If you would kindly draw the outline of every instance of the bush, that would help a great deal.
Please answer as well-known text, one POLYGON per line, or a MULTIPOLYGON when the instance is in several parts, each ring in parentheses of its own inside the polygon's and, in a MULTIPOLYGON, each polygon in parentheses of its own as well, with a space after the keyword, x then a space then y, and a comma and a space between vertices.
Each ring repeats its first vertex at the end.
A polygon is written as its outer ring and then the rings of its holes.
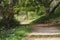
POLYGON ((1 40, 22 40, 23 39, 24 40, 24 37, 26 37, 27 36, 28 31, 30 31, 31 28, 30 28, 30 26, 19 26, 20 27, 12 28, 12 29, 8 29, 9 30, 5 29, 0 31, 0 38, 1 40), (29 30, 27 31, 27 30, 29 30))
POLYGON ((50 19, 49 15, 45 14, 41 16, 37 19, 32 22, 33 23, 44 23, 50 19))

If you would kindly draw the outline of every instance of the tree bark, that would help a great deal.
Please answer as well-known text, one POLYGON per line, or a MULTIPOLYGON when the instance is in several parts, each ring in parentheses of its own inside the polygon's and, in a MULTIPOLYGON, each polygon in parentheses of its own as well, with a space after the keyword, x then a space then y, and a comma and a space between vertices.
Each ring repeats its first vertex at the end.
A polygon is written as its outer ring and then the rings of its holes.
POLYGON ((26 20, 28 20, 28 11, 26 11, 26 20))
POLYGON ((50 9, 50 5, 53 1, 54 0, 49 0, 51 1, 47 4, 50 4, 45 7, 46 9, 46 13, 49 14, 50 9))
POLYGON ((50 0, 49 5, 54 1, 52 0, 50 0))
POLYGON ((55 10, 60 4, 60 2, 58 2, 52 9, 50 12, 50 14, 53 14, 55 10))

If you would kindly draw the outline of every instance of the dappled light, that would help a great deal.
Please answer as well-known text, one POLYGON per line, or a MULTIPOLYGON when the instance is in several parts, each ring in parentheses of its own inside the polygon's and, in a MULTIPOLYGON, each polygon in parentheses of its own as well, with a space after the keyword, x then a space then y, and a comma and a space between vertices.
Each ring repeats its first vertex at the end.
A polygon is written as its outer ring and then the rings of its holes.
MULTIPOLYGON (((52 36, 57 33, 60 35, 60 0, 0 0, 0 40, 27 40, 25 39, 34 35, 37 36, 35 35, 40 35, 44 34, 43 37, 45 34, 44 33, 48 34, 49 32, 49 34, 51 37, 50 33, 53 33, 52 36), (43 34, 40 34, 41 33, 43 34)), ((48 35, 46 36, 49 37, 48 35)), ((60 37, 60 36, 56 36, 59 37, 60 37)), ((31 39, 26 39, 29 40, 31 39)))

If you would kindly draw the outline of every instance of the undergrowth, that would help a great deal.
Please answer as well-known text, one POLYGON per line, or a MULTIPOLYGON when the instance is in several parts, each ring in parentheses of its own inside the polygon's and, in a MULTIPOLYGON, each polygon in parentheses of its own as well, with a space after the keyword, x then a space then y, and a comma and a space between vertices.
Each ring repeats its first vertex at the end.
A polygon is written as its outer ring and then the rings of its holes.
POLYGON ((9 29, 6 29, 0 30, 0 40, 24 40, 24 39, 27 35, 27 33, 31 30, 31 26, 21 26, 13 28, 9 29))

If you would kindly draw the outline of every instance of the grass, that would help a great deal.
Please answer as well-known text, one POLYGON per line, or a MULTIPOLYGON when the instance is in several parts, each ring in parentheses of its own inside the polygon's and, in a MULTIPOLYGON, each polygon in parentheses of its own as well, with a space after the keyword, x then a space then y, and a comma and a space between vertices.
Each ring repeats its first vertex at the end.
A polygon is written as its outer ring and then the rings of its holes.
POLYGON ((9 29, 0 30, 0 40, 24 40, 24 39, 27 35, 27 34, 31 29, 31 27, 29 26, 21 26, 17 27, 9 29))
POLYGON ((33 21, 31 22, 34 23, 41 23, 45 22, 49 19, 48 15, 44 14, 45 15, 42 15, 33 21))
POLYGON ((45 37, 43 38, 52 37, 60 37, 60 34, 56 34, 58 35, 32 35, 29 37, 37 37, 35 38, 40 37, 38 38, 45 37))

